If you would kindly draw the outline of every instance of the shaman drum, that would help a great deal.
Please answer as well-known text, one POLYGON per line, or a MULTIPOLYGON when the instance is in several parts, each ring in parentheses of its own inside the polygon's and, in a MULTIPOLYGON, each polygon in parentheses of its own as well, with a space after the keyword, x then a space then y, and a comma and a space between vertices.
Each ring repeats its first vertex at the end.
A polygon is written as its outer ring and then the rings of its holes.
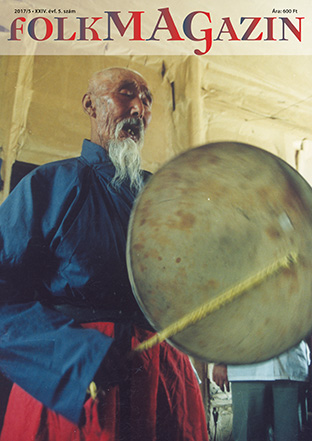
POLYGON ((135 205, 130 219, 127 247, 127 262, 129 275, 135 297, 147 319, 159 333, 191 312, 237 287, 250 278, 257 280, 257 275, 292 252, 299 257, 288 267, 275 270, 247 289, 240 295, 205 317, 168 338, 169 342, 186 353, 208 362, 220 362, 242 364, 266 360, 283 352, 297 343, 312 330, 312 189, 296 171, 279 158, 261 149, 240 143, 225 142, 206 145, 190 150, 167 163, 150 179, 135 205))

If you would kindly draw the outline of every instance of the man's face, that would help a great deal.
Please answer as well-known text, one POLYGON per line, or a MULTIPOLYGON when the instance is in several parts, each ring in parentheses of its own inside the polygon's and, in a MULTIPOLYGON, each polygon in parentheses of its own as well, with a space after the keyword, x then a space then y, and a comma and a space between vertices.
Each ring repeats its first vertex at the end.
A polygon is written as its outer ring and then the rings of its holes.
POLYGON ((114 69, 98 79, 95 93, 96 99, 96 115, 99 138, 104 148, 110 140, 115 139, 117 123, 121 123, 121 129, 118 133, 118 140, 122 140, 130 138, 137 143, 140 141, 151 120, 151 109, 152 101, 151 94, 145 81, 141 76, 129 70, 118 69, 114 69))

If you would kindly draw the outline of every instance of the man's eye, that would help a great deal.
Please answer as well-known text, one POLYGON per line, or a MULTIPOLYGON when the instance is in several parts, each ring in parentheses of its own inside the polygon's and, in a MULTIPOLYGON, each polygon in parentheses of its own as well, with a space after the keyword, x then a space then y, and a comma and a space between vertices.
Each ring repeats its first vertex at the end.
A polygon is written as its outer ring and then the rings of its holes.
POLYGON ((133 96, 133 92, 131 90, 125 89, 121 89, 120 92, 122 95, 131 96, 133 96))
POLYGON ((152 106, 151 105, 151 103, 148 99, 144 99, 143 102, 144 105, 148 107, 152 106))

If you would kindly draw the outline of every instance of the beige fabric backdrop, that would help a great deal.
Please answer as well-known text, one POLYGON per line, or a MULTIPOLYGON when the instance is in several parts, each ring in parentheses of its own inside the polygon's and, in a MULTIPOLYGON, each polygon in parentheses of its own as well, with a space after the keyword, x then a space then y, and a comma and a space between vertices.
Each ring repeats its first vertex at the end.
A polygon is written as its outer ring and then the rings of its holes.
POLYGON ((38 164, 69 157, 79 155, 83 138, 89 136, 89 121, 82 111, 81 99, 87 88, 88 79, 92 73, 106 67, 115 65, 129 67, 142 73, 149 83, 154 96, 153 119, 147 133, 143 156, 143 164, 146 169, 154 171, 173 156, 189 148, 212 141, 231 140, 250 143, 275 153, 295 167, 300 167, 306 178, 312 181, 309 169, 305 165, 312 155, 312 130, 311 126, 312 104, 312 57, 264 56, 221 56, 200 58, 195 56, 93 56, 1 56, 0 61, 0 94, 1 98, 0 135, 1 156, 4 162, 1 173, 5 183, 2 199, 8 194, 11 167, 15 160, 38 164))

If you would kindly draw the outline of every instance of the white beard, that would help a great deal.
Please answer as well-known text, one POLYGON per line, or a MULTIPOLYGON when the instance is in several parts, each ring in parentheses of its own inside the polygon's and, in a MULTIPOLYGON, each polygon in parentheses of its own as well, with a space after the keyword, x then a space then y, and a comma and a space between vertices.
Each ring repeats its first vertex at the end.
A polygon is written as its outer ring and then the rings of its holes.
POLYGON ((111 185, 117 190, 124 181, 128 179, 130 180, 130 189, 136 193, 140 191, 143 185, 143 180, 142 173, 140 168, 141 164, 141 158, 140 153, 143 145, 144 135, 144 131, 143 126, 140 132, 139 142, 136 142, 129 137, 124 139, 118 139, 120 133, 126 121, 122 121, 116 125, 115 138, 109 141, 107 146, 109 156, 114 165, 116 170, 111 185))

